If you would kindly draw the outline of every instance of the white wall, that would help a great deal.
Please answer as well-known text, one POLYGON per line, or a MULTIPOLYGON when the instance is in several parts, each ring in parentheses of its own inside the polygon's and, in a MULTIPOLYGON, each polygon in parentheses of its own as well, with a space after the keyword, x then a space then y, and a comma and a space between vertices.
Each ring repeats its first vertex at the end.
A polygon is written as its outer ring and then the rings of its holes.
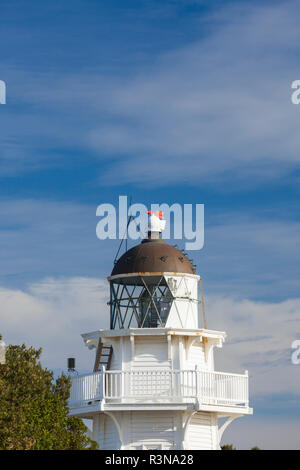
MULTIPOLYGON (((162 411, 154 410, 152 411, 129 411, 119 412, 115 414, 122 431, 123 449, 141 450, 144 449, 181 449, 183 437, 183 412, 179 411, 162 411)), ((211 450, 218 449, 218 432, 217 419, 215 413, 198 412, 192 417, 187 429, 185 437, 185 449, 189 450, 211 450)), ((97 441, 100 449, 107 450, 117 450, 121 448, 121 441, 119 437, 118 429, 111 417, 102 413, 94 417, 93 432, 93 439, 97 441)))
POLYGON ((218 445, 217 433, 218 429, 216 416, 212 413, 197 412, 192 418, 188 426, 187 433, 185 440, 185 444, 187 449, 192 450, 210 450, 217 449, 218 445))
POLYGON ((178 448, 181 434, 181 426, 180 415, 178 412, 162 411, 155 410, 157 411, 136 411, 128 412, 127 416, 128 422, 128 439, 127 446, 131 449, 142 449, 143 447, 155 449, 173 449, 178 448))
POLYGON ((161 369, 170 369, 171 365, 171 361, 168 360, 168 349, 167 336, 158 335, 156 336, 135 336, 134 359, 131 365, 133 370, 138 369, 156 370, 161 369))
POLYGON ((112 418, 109 416, 102 413, 98 415, 93 418, 93 438, 98 444, 100 450, 116 450, 121 448, 121 442, 119 436, 118 430, 112 418))
POLYGON ((191 369, 194 370, 197 366, 198 368, 199 369, 206 369, 208 368, 208 364, 206 363, 205 356, 204 346, 203 342, 199 343, 195 342, 191 346, 188 353, 187 368, 187 369, 191 369))

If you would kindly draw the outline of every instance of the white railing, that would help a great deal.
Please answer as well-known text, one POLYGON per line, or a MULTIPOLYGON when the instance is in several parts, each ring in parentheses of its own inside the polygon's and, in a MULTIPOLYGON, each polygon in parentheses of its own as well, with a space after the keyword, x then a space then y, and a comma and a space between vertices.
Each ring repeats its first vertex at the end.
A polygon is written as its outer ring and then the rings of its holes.
POLYGON ((73 378, 69 403, 70 409, 102 400, 109 402, 119 403, 148 401, 177 402, 184 402, 197 399, 203 404, 232 405, 248 406, 248 375, 233 374, 220 372, 201 370, 166 370, 162 371, 141 370, 137 371, 103 371, 73 378))
POLYGON ((103 372, 96 372, 90 374, 76 377, 72 379, 72 384, 70 393, 69 404, 70 407, 79 407, 89 403, 89 402, 97 400, 102 400, 103 396, 103 372))

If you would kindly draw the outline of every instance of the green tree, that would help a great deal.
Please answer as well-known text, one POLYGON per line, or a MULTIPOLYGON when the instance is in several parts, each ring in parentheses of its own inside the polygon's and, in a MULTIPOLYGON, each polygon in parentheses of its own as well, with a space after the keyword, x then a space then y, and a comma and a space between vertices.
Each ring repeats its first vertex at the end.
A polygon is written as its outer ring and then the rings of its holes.
POLYGON ((63 374, 54 382, 53 372, 48 369, 43 369, 39 360, 42 350, 37 350, 32 347, 28 348, 23 344, 22 346, 14 345, 9 346, 6 353, 6 363, 0 366, 0 450, 73 450, 96 449, 98 445, 86 436, 86 427, 80 418, 68 416, 68 408, 67 403, 70 391, 71 379, 63 374))
POLYGON ((225 444, 221 446, 221 450, 235 450, 237 449, 233 447, 233 444, 225 444))

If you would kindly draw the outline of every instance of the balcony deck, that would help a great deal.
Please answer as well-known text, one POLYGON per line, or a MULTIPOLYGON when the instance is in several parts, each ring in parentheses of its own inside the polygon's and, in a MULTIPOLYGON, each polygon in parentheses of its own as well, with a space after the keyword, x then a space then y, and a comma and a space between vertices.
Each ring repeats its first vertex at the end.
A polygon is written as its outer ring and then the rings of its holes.
POLYGON ((229 409, 242 414, 249 414, 253 411, 249 407, 248 374, 235 374, 203 370, 169 370, 159 371, 155 370, 125 371, 103 371, 73 378, 69 402, 70 414, 74 415, 89 411, 93 412, 111 408, 124 409, 130 409, 134 406, 149 409, 154 406, 178 408, 182 409, 193 406, 203 409, 219 411, 229 409))

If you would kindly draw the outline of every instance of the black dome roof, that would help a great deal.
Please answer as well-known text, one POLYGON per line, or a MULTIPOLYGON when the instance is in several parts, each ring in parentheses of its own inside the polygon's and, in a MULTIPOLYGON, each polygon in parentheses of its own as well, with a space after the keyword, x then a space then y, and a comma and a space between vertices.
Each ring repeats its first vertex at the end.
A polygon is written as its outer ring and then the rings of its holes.
POLYGON ((170 272, 195 274, 195 270, 192 264, 184 254, 178 249, 173 246, 166 243, 163 239, 159 238, 160 239, 145 239, 138 245, 130 249, 122 255, 116 263, 111 274, 113 276, 120 274, 136 273, 141 272, 149 272, 153 273, 160 272, 170 272))

